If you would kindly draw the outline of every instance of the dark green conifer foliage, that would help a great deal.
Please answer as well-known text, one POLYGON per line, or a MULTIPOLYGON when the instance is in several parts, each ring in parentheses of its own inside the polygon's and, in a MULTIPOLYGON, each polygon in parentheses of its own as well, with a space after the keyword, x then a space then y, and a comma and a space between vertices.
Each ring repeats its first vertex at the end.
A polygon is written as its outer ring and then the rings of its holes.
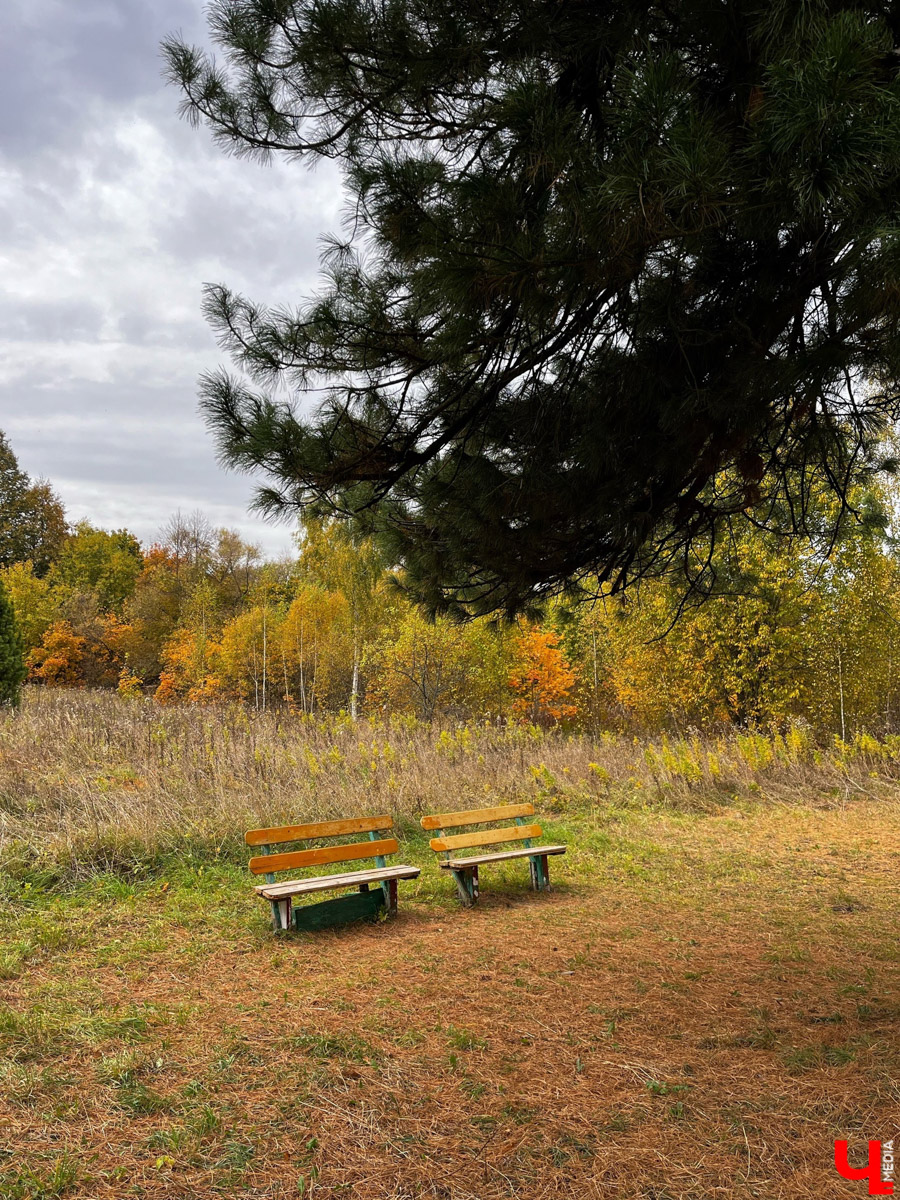
POLYGON ((341 162, 348 197, 346 237, 329 245, 322 290, 293 311, 264 308, 218 285, 207 289, 206 312, 242 375, 213 374, 202 383, 202 404, 227 464, 266 476, 258 504, 276 514, 304 504, 357 517, 381 533, 417 595, 432 609, 512 610, 588 576, 615 585, 676 560, 693 572, 695 548, 713 545, 716 528, 752 507, 803 531, 810 487, 823 478, 839 497, 897 404, 900 370, 900 5, 846 0, 690 0, 674 3, 623 0, 213 0, 208 10, 217 59, 174 38, 165 44, 170 76, 183 89, 185 110, 234 153, 341 162))
POLYGON ((0 585, 0 707, 12 706, 17 707, 20 701, 21 687, 26 675, 26 670, 21 635, 12 605, 1 582, 0 585))

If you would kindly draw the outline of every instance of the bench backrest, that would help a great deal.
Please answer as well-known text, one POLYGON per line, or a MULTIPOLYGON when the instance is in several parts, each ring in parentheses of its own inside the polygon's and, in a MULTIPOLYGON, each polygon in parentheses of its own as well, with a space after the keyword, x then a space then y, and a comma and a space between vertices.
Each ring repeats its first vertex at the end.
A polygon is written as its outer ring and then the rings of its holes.
POLYGON ((388 814, 305 824, 249 830, 245 835, 245 841, 249 846, 262 848, 262 854, 251 858, 248 869, 255 874, 265 874, 268 882, 274 882, 274 873, 358 859, 375 858, 378 868, 385 865, 384 856, 395 853, 399 849, 397 840, 393 836, 377 838, 376 833, 393 830, 393 818, 388 814), (368 833, 368 840, 356 842, 297 849, 285 852, 272 849, 285 843, 315 841, 357 833, 368 833))
POLYGON ((530 802, 489 808, 468 810, 430 815, 420 819, 424 830, 439 830, 439 836, 430 839, 430 847, 438 853, 448 856, 456 850, 519 840, 527 847, 531 845, 531 839, 541 837, 543 831, 539 825, 525 822, 524 818, 534 815, 534 806, 530 802), (455 827, 511 820, 515 821, 514 825, 465 833, 446 835, 445 830, 455 827))

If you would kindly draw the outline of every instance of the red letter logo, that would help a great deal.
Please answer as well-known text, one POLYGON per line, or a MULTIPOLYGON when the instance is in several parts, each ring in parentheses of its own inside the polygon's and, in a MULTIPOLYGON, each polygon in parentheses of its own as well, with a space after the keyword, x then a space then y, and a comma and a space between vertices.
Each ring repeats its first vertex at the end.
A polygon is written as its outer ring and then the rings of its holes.
POLYGON ((893 1182, 883 1180, 881 1174, 881 1142, 877 1140, 868 1140, 868 1166, 860 1169, 850 1167, 848 1159, 848 1140, 835 1140, 835 1166, 839 1174, 845 1179, 855 1181, 869 1179, 868 1195, 892 1195, 894 1191, 893 1182))

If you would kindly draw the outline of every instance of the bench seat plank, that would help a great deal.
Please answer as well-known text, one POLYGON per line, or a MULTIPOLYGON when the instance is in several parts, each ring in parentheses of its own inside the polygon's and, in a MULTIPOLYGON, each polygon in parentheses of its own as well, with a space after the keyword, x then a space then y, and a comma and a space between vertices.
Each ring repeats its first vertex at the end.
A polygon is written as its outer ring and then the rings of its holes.
POLYGON ((497 852, 466 858, 453 858, 440 862, 439 866, 443 869, 458 869, 481 864, 523 857, 539 857, 543 855, 561 854, 566 852, 566 845, 541 845, 507 851, 497 852))
POLYGON ((417 878, 421 868, 403 865, 351 872, 339 873, 317 877, 256 886, 254 891, 270 900, 284 899, 291 896, 346 887, 353 887, 365 883, 376 883, 388 880, 417 878))

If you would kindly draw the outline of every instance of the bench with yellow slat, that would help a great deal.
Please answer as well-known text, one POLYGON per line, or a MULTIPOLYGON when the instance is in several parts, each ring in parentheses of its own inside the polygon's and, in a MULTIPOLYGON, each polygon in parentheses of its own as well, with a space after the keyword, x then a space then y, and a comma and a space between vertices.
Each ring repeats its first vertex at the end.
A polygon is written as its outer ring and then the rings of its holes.
POLYGON ((534 806, 530 803, 518 804, 429 815, 420 820, 424 830, 438 830, 438 836, 431 839, 430 846, 437 853, 445 856, 439 866, 453 872, 460 898, 465 905, 473 905, 477 901, 479 889, 478 869, 480 865, 517 858, 528 857, 530 866, 531 885, 534 890, 549 890, 548 856, 565 853, 566 845, 532 845, 532 839, 542 837, 541 825, 527 824, 523 818, 534 816, 534 806), (476 847, 496 845, 512 841, 524 841, 523 847, 460 858, 453 851, 476 847), (515 825, 464 833, 447 835, 445 829, 476 824, 481 825, 509 819, 515 820, 515 825))
POLYGON ((388 867, 384 858, 400 849, 395 838, 382 836, 393 829, 393 819, 386 815, 249 830, 244 836, 248 846, 260 848, 262 853, 250 859, 249 870, 255 874, 265 874, 266 884, 255 887, 256 892, 271 902, 274 930, 300 929, 311 930, 378 916, 381 909, 397 913, 397 880, 417 878, 420 868, 403 865, 388 867), (277 882, 274 873, 374 857, 376 868, 277 882), (310 847, 281 852, 273 848, 291 842, 306 842, 355 834, 367 832, 369 841, 310 847), (312 892, 356 888, 356 892, 319 903, 294 906, 294 898, 312 892), (371 891, 369 884, 379 885, 371 891))

